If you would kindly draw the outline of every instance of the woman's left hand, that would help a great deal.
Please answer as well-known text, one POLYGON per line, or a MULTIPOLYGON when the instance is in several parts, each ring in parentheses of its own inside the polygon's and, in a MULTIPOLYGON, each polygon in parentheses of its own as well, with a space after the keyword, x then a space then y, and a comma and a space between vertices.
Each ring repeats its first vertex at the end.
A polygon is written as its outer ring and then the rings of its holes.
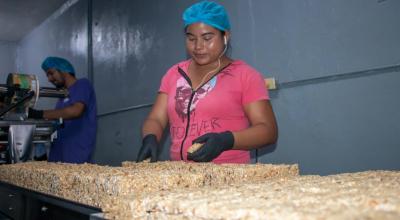
POLYGON ((204 145, 199 149, 192 153, 188 153, 187 159, 197 162, 209 162, 217 157, 224 151, 232 149, 234 144, 234 137, 231 131, 226 131, 221 133, 208 133, 201 136, 194 140, 193 143, 201 143, 204 145))

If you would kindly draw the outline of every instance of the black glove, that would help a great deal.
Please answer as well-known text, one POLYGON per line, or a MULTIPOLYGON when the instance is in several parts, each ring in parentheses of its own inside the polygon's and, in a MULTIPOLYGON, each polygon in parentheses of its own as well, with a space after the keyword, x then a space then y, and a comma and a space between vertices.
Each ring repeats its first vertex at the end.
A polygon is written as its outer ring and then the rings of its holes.
POLYGON ((201 136, 194 140, 193 143, 204 143, 202 147, 196 151, 192 153, 188 153, 188 160, 192 160, 196 162, 209 162, 217 157, 224 151, 232 149, 234 144, 234 137, 231 131, 226 131, 221 133, 208 133, 201 136))
POLYGON ((37 110, 30 108, 29 107, 28 114, 28 118, 39 119, 43 119, 43 110, 37 110))
POLYGON ((151 155, 151 159, 150 162, 157 162, 158 158, 158 144, 156 136, 153 134, 148 134, 143 138, 142 145, 139 151, 138 158, 137 156, 136 162, 140 162, 150 157, 151 155))

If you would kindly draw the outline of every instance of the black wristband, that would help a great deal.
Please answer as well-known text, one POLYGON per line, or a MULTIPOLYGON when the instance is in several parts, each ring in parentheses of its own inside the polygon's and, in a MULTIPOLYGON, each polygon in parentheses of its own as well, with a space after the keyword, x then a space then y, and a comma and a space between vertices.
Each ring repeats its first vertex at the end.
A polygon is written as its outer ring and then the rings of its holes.
POLYGON ((226 148, 223 150, 229 150, 233 148, 234 142, 234 137, 232 132, 230 131, 226 131, 221 133, 220 134, 225 142, 226 144, 226 148))
POLYGON ((142 143, 144 145, 150 142, 151 142, 155 143, 154 142, 158 144, 156 135, 152 134, 148 134, 143 138, 142 143))
POLYGON ((38 119, 43 119, 43 110, 37 110, 30 108, 29 107, 28 116, 29 118, 38 119))

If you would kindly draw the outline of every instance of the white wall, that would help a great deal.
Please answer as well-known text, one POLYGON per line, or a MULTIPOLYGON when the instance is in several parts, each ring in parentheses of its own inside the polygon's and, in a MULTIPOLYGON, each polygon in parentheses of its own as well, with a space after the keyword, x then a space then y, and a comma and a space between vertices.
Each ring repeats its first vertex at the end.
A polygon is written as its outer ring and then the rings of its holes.
POLYGON ((7 75, 12 72, 16 72, 16 65, 15 60, 16 62, 16 51, 17 43, 13 42, 4 41, 0 41, 0 84, 5 84, 6 82, 7 75))

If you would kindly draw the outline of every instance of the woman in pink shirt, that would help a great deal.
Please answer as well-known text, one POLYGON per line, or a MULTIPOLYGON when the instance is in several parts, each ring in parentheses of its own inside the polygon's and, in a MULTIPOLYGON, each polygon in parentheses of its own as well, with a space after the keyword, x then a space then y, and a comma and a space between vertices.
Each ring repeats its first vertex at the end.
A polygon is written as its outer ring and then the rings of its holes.
POLYGON ((157 161, 159 142, 166 127, 169 122, 172 145, 170 151, 171 160, 179 160, 201 162, 228 163, 250 163, 250 150, 277 142, 277 128, 274 114, 269 99, 262 75, 243 61, 239 60, 233 60, 225 54, 230 37, 230 25, 227 13, 221 5, 208 1, 203 1, 190 6, 183 14, 183 19, 185 23, 186 48, 191 59, 183 61, 171 67, 164 76, 154 105, 142 128, 143 138, 143 143, 138 155, 137 163, 151 156, 151 162, 157 161), (199 143, 204 144, 200 149, 192 153, 186 152, 193 143, 199 143))

